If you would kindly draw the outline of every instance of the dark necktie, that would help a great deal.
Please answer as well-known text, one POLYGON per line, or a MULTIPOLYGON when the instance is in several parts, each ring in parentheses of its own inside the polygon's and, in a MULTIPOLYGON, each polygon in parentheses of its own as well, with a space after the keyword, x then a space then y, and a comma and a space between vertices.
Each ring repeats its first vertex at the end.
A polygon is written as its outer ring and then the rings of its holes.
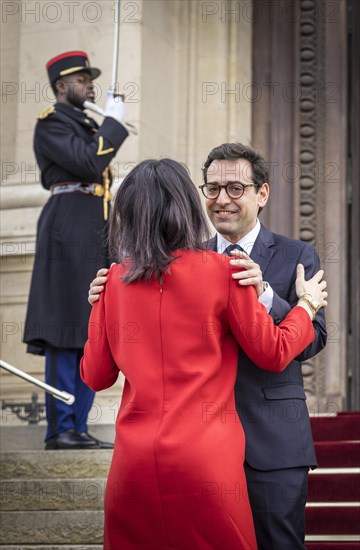
POLYGON ((223 254, 229 256, 231 256, 231 251, 234 250, 238 250, 243 251, 243 248, 237 244, 232 244, 234 245, 230 245, 224 250, 223 254))

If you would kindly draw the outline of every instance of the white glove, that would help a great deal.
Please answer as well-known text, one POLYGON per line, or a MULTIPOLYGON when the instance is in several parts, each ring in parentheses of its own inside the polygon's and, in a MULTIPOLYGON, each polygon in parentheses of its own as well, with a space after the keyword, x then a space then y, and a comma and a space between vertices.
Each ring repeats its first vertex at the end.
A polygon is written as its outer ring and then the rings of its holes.
POLYGON ((105 116, 113 118, 120 123, 122 123, 125 115, 125 106, 122 98, 119 96, 114 97, 114 94, 112 90, 107 91, 107 97, 105 109, 105 116))

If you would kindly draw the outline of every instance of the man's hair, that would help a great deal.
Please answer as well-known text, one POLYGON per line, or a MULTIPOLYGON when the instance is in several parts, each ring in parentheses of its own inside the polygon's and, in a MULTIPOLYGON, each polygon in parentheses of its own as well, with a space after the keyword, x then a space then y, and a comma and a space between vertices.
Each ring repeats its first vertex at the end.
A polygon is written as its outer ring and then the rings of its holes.
POLYGON ((209 238, 209 230, 199 195, 185 167, 174 160, 168 159, 156 160, 152 159, 141 162, 127 175, 117 192, 112 210, 109 235, 110 253, 116 256, 118 262, 128 266, 122 281, 129 283, 141 279, 146 280, 167 270, 170 264, 175 259, 173 252, 182 249, 199 250, 203 248, 202 242, 209 238))
POLYGON ((203 166, 203 178, 205 183, 207 183, 207 175, 210 164, 215 160, 230 160, 234 161, 242 159, 246 160, 251 164, 253 177, 253 181, 257 186, 257 190, 265 182, 269 183, 269 173, 267 164, 262 156, 249 146, 244 145, 240 143, 226 143, 214 148, 209 154, 203 166))
POLYGON ((58 90, 56 85, 59 79, 57 80, 53 83, 51 85, 52 90, 56 98, 57 98, 59 94, 59 90, 58 90))

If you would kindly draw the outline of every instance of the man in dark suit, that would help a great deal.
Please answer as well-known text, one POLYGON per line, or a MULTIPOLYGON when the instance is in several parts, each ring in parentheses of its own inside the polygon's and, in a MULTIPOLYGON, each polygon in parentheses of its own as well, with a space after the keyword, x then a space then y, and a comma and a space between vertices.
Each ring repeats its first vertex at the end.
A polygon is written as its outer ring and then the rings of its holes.
MULTIPOLYGON (((317 312, 316 304, 312 304, 314 313, 314 327, 316 335, 314 342, 281 373, 266 372, 253 364, 240 348, 239 353, 239 364, 235 392, 237 410, 246 435, 246 450, 245 469, 259 550, 289 550, 304 549, 305 523, 305 510, 308 469, 317 466, 301 370, 301 362, 317 354, 326 345, 326 328, 324 309, 317 312)), ((314 247, 310 244, 273 233, 259 223, 258 214, 266 204, 269 197, 268 169, 264 159, 249 147, 233 143, 220 145, 210 152, 203 169, 204 183, 201 187, 206 199, 207 213, 217 232, 216 236, 207 243, 208 249, 223 253, 229 247, 237 246, 245 250, 233 253, 243 271, 235 275, 241 285, 255 285, 259 299, 271 314, 275 323, 279 323, 297 302, 295 289, 296 267, 300 262, 305 268, 305 279, 311 278, 320 267, 319 257, 314 247)))
POLYGON ((29 352, 46 356, 45 382, 76 396, 75 404, 71 406, 46 395, 47 430, 46 437, 46 449, 82 449, 111 448, 112 444, 100 442, 87 433, 87 418, 95 395, 80 379, 79 363, 87 336, 87 326, 90 309, 86 301, 88 284, 97 268, 109 263, 105 242, 108 219, 111 177, 108 166, 129 133, 123 125, 124 107, 121 99, 108 94, 104 122, 100 126, 84 112, 84 100, 95 102, 93 79, 100 75, 100 70, 91 67, 86 52, 72 51, 60 55, 50 60, 47 65, 48 74, 57 102, 38 116, 34 140, 35 155, 41 171, 41 184, 52 193, 38 220, 36 251, 24 335, 29 352))
MULTIPOLYGON (((304 549, 305 525, 305 510, 308 470, 317 466, 301 370, 301 362, 317 354, 326 345, 326 326, 323 308, 319 311, 311 296, 307 295, 314 314, 315 341, 281 373, 272 373, 258 368, 239 348, 239 364, 235 392, 237 410, 246 436, 245 472, 259 550, 291 550, 304 549)), ((231 143, 218 146, 210 152, 203 169, 204 183, 201 188, 206 200, 207 213, 217 232, 216 236, 205 244, 208 249, 219 253, 232 254, 242 271, 233 275, 241 285, 254 285, 260 301, 278 324, 297 303, 295 285, 297 264, 304 264, 306 280, 310 278, 320 269, 319 257, 314 247, 310 244, 273 233, 259 223, 258 214, 265 206, 269 197, 268 169, 265 160, 251 148, 238 143, 231 143)), ((92 283, 89 294, 89 302, 94 304, 106 281, 107 269, 101 269, 92 283)), ((250 336, 256 342, 256 326, 250 336)))

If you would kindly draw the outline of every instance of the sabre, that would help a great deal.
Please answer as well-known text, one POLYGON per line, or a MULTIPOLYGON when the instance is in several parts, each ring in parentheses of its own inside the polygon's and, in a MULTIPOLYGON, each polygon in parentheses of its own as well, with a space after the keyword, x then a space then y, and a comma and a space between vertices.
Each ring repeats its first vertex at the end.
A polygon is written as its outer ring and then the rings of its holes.
POLYGON ((114 90, 114 94, 116 93, 116 89, 118 73, 119 44, 120 42, 120 18, 121 4, 121 0, 116 0, 115 5, 115 17, 114 40, 113 62, 112 75, 112 86, 114 90))
MULTIPOLYGON (((116 0, 115 5, 115 11, 114 13, 115 17, 114 40, 113 60, 112 75, 112 83, 110 89, 114 89, 114 95, 118 95, 116 93, 118 73, 119 45, 120 43, 120 22, 121 0, 116 0)), ((90 110, 102 116, 105 116, 104 110, 93 103, 86 100, 83 105, 85 108, 90 110)), ((135 135, 138 135, 138 132, 135 126, 127 122, 123 122, 124 126, 128 129, 129 132, 135 135)))
POLYGON ((52 386, 49 385, 26 373, 19 369, 9 364, 2 360, 0 360, 0 366, 9 372, 41 388, 52 395, 56 399, 60 400, 69 405, 72 405, 75 401, 75 397, 71 394, 64 391, 61 391, 52 386))

